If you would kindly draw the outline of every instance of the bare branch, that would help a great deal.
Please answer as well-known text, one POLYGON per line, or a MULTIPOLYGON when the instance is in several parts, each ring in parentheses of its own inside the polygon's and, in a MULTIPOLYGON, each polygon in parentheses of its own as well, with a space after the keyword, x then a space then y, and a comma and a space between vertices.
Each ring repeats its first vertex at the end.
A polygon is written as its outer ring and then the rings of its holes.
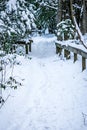
POLYGON ((75 18, 73 9, 72 0, 70 0, 71 11, 71 15, 73 23, 75 26, 75 28, 79 37, 80 40, 83 46, 87 49, 87 46, 84 40, 84 37, 83 37, 79 27, 77 23, 76 18, 75 18))
POLYGON ((43 2, 39 5, 42 6, 48 7, 52 9, 57 10, 57 8, 49 5, 47 3, 43 3, 43 2))

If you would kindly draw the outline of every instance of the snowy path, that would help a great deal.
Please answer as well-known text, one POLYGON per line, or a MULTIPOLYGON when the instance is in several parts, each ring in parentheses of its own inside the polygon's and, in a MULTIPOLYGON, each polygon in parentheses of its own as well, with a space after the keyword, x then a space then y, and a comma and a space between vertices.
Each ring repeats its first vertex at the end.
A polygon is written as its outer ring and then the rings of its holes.
POLYGON ((36 37, 32 46, 32 52, 29 57, 33 58, 31 60, 27 58, 21 57, 19 57, 19 59, 22 63, 22 65, 15 67, 15 72, 14 74, 19 76, 23 79, 25 79, 23 85, 24 83, 24 86, 20 88, 17 89, 8 100, 5 104, 0 111, 0 130, 87 130, 87 126, 85 125, 84 124, 82 113, 87 113, 87 81, 86 77, 87 71, 81 72, 80 63, 78 62, 74 64, 72 60, 66 61, 67 60, 62 60, 55 54, 55 50, 54 37, 36 37))

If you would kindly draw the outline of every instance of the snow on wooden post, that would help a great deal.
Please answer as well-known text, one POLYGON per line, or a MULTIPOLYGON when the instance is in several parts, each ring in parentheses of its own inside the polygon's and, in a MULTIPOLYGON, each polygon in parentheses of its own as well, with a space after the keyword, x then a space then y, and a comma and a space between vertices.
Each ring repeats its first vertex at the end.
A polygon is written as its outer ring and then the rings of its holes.
POLYGON ((58 47, 56 47, 56 54, 60 54, 58 55, 60 56, 62 52, 62 48, 58 47))
POLYGON ((56 45, 56 54, 58 54, 58 47, 56 45))
POLYGON ((61 44, 57 43, 55 43, 56 47, 56 54, 59 54, 59 57, 62 53, 62 50, 63 48, 61 44))
POLYGON ((86 57, 85 59, 82 55, 82 70, 83 72, 86 68, 86 57))
POLYGON ((34 40, 30 39, 28 45, 29 43, 29 52, 31 52, 31 45, 33 41, 34 40))
POLYGON ((31 52, 31 41, 29 44, 29 52, 31 52))
POLYGON ((66 57, 66 59, 70 59, 70 51, 69 51, 65 49, 64 50, 64 57, 66 57))
POLYGON ((77 56, 78 54, 82 56, 82 70, 83 72, 86 68, 86 63, 87 55, 87 51, 80 48, 82 47, 80 46, 84 47, 82 45, 78 45, 78 49, 77 47, 73 47, 72 45, 67 45, 67 46, 63 44, 63 46, 60 42, 56 42, 55 45, 56 45, 56 49, 57 53, 56 53, 57 55, 60 51, 61 50, 59 49, 64 50, 64 57, 66 57, 66 59, 70 59, 70 52, 73 52, 74 54, 74 63, 77 59, 77 56))
POLYGON ((77 55, 78 54, 74 53, 74 62, 77 61, 77 55))
POLYGON ((26 55, 27 53, 28 55, 28 44, 25 44, 26 55))

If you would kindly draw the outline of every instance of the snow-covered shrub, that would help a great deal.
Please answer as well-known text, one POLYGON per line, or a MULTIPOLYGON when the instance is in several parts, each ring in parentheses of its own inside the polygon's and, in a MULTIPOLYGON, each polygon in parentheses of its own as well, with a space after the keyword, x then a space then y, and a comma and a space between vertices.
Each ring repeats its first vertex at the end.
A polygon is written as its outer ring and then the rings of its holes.
POLYGON ((16 58, 16 55, 13 54, 11 55, 12 54, 6 55, 5 54, 2 50, 2 53, 0 50, 0 102, 1 104, 3 100, 1 99, 3 99, 2 96, 3 98, 2 89, 6 90, 4 89, 9 88, 18 89, 16 88, 22 85, 20 81, 17 80, 14 76, 14 69, 15 65, 19 65, 19 64, 16 58), (10 73, 8 70, 9 67, 10 73))
MULTIPOLYGON (((0 41, 1 39, 0 44, 1 42, 0 46, 1 44, 0 50, 2 50, 6 52, 6 53, 10 53, 11 52, 12 44, 13 44, 17 41, 15 40, 18 40, 19 36, 16 32, 12 31, 10 28, 6 28, 4 25, 3 28, 0 34, 0 41)), ((0 27, 1 27, 1 26, 0 25, 0 27)))
POLYGON ((6 14, 8 18, 7 22, 8 20, 10 27, 22 36, 24 37, 25 35, 29 35, 30 31, 31 33, 32 28, 33 28, 37 27, 35 25, 34 19, 35 20, 34 16, 32 12, 33 12, 33 9, 30 3, 28 6, 28 3, 24 0, 14 0, 14 2, 11 0, 9 0, 6 5, 6 11, 5 9, 6 13, 6 14))
POLYGON ((17 54, 22 56, 25 55, 25 50, 24 46, 20 45, 22 46, 17 46, 16 51, 17 54))
POLYGON ((57 26, 57 34, 58 40, 64 40, 73 39, 75 36, 75 32, 76 34, 75 29, 74 25, 73 25, 71 20, 70 19, 66 19, 65 21, 60 22, 57 26))
POLYGON ((13 44, 18 40, 26 37, 29 36, 32 31, 32 29, 36 28, 35 22, 33 21, 35 21, 35 17, 34 17, 32 4, 26 2, 26 0, 7 0, 9 1, 4 1, 5 8, 1 9, 0 14, 0 41, 1 39, 0 43, 2 46, 0 47, 8 53, 11 51, 12 45, 13 44))

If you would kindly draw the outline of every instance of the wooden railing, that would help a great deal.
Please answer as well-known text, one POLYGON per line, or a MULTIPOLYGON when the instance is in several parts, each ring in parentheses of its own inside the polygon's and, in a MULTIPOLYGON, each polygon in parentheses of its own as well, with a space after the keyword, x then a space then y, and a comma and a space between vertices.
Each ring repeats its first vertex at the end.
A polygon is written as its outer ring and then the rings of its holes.
MULTIPOLYGON (((82 56, 82 71, 86 69, 86 62, 87 56, 87 52, 79 48, 74 47, 69 45, 63 45, 59 42, 60 43, 57 42, 55 43, 56 47, 56 54, 62 55, 60 54, 62 54, 62 50, 64 50, 64 57, 66 57, 66 59, 70 59, 71 58, 70 53, 71 52, 75 53, 74 54, 74 62, 77 61, 77 56, 78 54, 82 56)), ((78 47, 80 46, 78 45, 77 45, 78 47)))
POLYGON ((25 46, 25 51, 27 55, 29 51, 30 53, 31 51, 31 45, 33 41, 33 40, 30 39, 29 42, 26 43, 26 41, 18 41, 14 44, 13 45, 13 50, 16 50, 16 45, 21 45, 25 46))

